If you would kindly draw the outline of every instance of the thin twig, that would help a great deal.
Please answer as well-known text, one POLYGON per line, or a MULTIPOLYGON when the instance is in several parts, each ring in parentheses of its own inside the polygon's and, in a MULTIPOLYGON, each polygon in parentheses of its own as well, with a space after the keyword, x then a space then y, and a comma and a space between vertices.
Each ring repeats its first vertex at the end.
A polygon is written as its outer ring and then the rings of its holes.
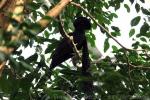
MULTIPOLYGON (((144 65, 137 65, 139 66, 135 65, 131 64, 132 63, 127 64, 123 63, 109 62, 106 63, 112 66, 115 65, 116 67, 116 65, 120 66, 118 65, 129 66, 130 64, 130 71, 131 73, 131 69, 138 69, 147 70, 145 71, 150 70, 150 67, 144 67, 144 65)), ((91 64, 99 64, 103 63, 105 59, 101 59, 96 61, 91 62, 91 64)))
POLYGON ((150 67, 143 67, 143 65, 138 65, 138 66, 130 64, 131 67, 136 68, 148 70, 150 70, 150 67))
POLYGON ((60 20, 59 24, 60 22, 60 27, 59 27, 61 35, 65 38, 66 38, 66 41, 67 39, 70 44, 70 41, 73 46, 73 50, 79 59, 81 59, 81 57, 78 50, 76 46, 77 44, 74 43, 73 36, 69 36, 65 30, 63 26, 64 26, 62 21, 59 15, 59 22, 60 20))
POLYGON ((96 21, 94 17, 89 13, 84 9, 86 8, 83 8, 80 4, 73 2, 71 2, 71 4, 79 8, 87 15, 92 19, 94 23, 95 23, 106 32, 109 37, 111 38, 117 43, 124 49, 128 51, 144 51, 142 50, 131 49, 124 46, 116 39, 113 37, 109 31, 96 21))
POLYGON ((127 55, 127 51, 124 52, 127 62, 128 70, 129 79, 131 83, 132 88, 134 89, 134 82, 132 81, 131 72, 131 68, 129 59, 127 55))
POLYGON ((147 50, 144 50, 144 51, 146 55, 146 57, 150 58, 150 55, 149 55, 147 50))

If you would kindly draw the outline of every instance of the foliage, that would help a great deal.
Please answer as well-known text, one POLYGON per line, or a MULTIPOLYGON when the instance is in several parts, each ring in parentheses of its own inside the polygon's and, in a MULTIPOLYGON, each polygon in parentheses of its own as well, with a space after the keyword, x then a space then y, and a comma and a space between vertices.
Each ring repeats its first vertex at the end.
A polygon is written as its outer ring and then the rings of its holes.
MULTIPOLYGON (((6 66, 0 79, 0 98, 8 97, 11 100, 45 100, 49 99, 51 100, 55 99, 62 100, 70 100, 70 98, 75 98, 79 100, 84 97, 85 98, 88 96, 83 93, 82 86, 82 82, 86 79, 81 75, 80 68, 72 67, 71 63, 64 63, 56 68, 53 72, 51 81, 47 74, 50 61, 50 56, 53 51, 59 42, 60 39, 58 39, 59 33, 58 24, 57 20, 53 20, 49 25, 47 29, 43 31, 40 35, 37 35, 36 30, 40 29, 38 25, 34 24, 38 19, 38 17, 42 17, 45 15, 40 11, 46 12, 53 7, 44 2, 44 0, 34 0, 34 2, 26 5, 26 7, 30 13, 22 24, 12 21, 13 25, 19 29, 24 29, 24 34, 28 36, 29 40, 9 42, 9 36, 16 34, 14 33, 5 33, 5 35, 1 35, 0 39, 6 41, 6 46, 12 46, 19 47, 12 55, 8 56, 4 56, 0 53, 0 59, 5 59, 5 57, 9 59, 8 63, 6 66), (22 53, 24 50, 24 48, 31 47, 32 53, 29 57, 25 57, 22 53)), ((112 26, 110 30, 110 27, 112 22, 114 18, 117 18, 117 14, 113 11, 105 10, 113 7, 115 11, 121 8, 119 7, 124 7, 130 13, 131 6, 135 6, 136 13, 143 13, 141 15, 137 14, 131 21, 131 29, 129 32, 129 37, 135 41, 132 45, 133 50, 129 50, 123 47, 119 47, 112 44, 108 41, 112 38, 107 34, 107 32, 100 28, 101 30, 100 34, 105 34, 106 36, 104 43, 104 52, 107 52, 108 49, 112 49, 115 60, 116 61, 112 61, 111 57, 107 57, 98 62, 91 64, 90 70, 92 74, 92 79, 90 79, 94 81, 94 97, 98 99, 107 100, 128 100, 137 99, 141 100, 149 98, 150 92, 150 57, 149 53, 150 49, 149 42, 150 44, 150 28, 148 19, 150 15, 150 11, 141 6, 143 2, 144 4, 144 0, 136 0, 139 2, 135 2, 135 0, 129 0, 131 4, 125 4, 125 0, 107 0, 109 1, 101 0, 86 0, 79 2, 82 0, 73 0, 74 2, 79 3, 89 12, 97 21, 107 29, 109 29, 109 31, 113 37, 118 37, 122 34, 118 26, 112 26), (135 27, 140 25, 140 32, 136 31, 135 27), (143 15, 146 16, 143 19, 143 15), (140 49, 143 51, 137 51, 140 49), (124 6, 120 5, 124 4, 124 6)), ((87 16, 82 10, 72 5, 68 5, 64 10, 61 15, 61 16, 64 21, 64 27, 67 32, 74 29, 72 23, 75 17, 82 15, 87 16)), ((94 45, 95 36, 91 32, 87 36, 88 40, 94 45)), ((94 23, 92 25, 93 30, 100 27, 94 23)), ((57 0, 50 0, 53 5, 59 2, 57 0)))

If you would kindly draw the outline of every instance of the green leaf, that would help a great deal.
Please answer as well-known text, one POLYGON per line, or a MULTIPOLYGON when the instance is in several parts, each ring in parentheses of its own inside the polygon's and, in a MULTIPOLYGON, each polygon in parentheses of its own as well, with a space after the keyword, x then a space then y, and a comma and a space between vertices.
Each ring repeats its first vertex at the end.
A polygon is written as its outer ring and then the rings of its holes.
POLYGON ((111 26, 112 30, 117 31, 115 32, 120 32, 120 29, 119 28, 115 26, 111 26))
POLYGON ((115 37, 120 36, 121 36, 120 32, 111 32, 111 35, 115 37))
POLYGON ((117 14, 115 13, 111 13, 112 16, 116 18, 118 18, 117 14))
POLYGON ((145 22, 144 23, 141 28, 140 30, 140 34, 143 35, 144 35, 148 32, 150 28, 148 24, 145 22))
POLYGON ((97 28, 97 24, 95 23, 93 23, 92 26, 93 29, 96 29, 97 28))
POLYGON ((149 50, 150 50, 150 49, 149 45, 145 44, 142 44, 140 45, 142 49, 149 50))
POLYGON ((143 3, 145 3, 145 0, 139 0, 143 3))
POLYGON ((12 66, 15 70, 19 70, 20 69, 20 65, 19 64, 16 60, 15 58, 11 57, 9 57, 11 68, 12 66))
POLYGON ((142 37, 139 39, 144 42, 147 42, 146 38, 142 37))
POLYGON ((134 0, 130 0, 131 4, 135 3, 134 2, 134 0))
POLYGON ((23 61, 20 61, 20 63, 22 66, 23 67, 28 70, 32 72, 33 71, 33 67, 29 64, 23 61))
POLYGON ((118 50, 118 48, 114 45, 112 46, 113 52, 119 51, 118 50))
POLYGON ((141 7, 142 13, 146 15, 150 15, 150 11, 147 11, 149 10, 142 8, 144 7, 141 7))
POLYGON ((70 96, 62 90, 55 90, 49 89, 45 89, 45 91, 49 96, 51 100, 55 100, 57 98, 59 100, 71 100, 70 96))
POLYGON ((140 10, 140 6, 137 2, 135 5, 136 12, 139 12, 140 10))
POLYGON ((104 52, 105 52, 109 49, 110 45, 108 41, 109 39, 108 37, 106 40, 105 38, 104 47, 104 52))
POLYGON ((140 43, 141 42, 136 42, 132 44, 132 48, 133 47, 136 49, 139 47, 140 43))
POLYGON ((37 3, 33 2, 32 3, 28 3, 26 7, 31 10, 34 11, 38 9, 39 7, 40 9, 41 3, 37 3))
POLYGON ((44 36, 47 38, 49 38, 50 34, 50 31, 49 33, 46 29, 44 32, 44 36))
POLYGON ((32 18, 35 22, 37 20, 37 16, 38 16, 36 11, 33 11, 32 14, 33 14, 32 18))
POLYGON ((25 60, 28 62, 36 62, 38 57, 38 54, 36 53, 32 55, 25 60))
POLYGON ((124 6, 127 10, 127 12, 130 12, 130 7, 126 4, 124 4, 124 6))
POLYGON ((128 56, 130 61, 136 63, 138 56, 137 52, 133 51, 131 51, 128 56))
POLYGON ((50 43, 45 51, 45 54, 50 53, 56 48, 57 44, 53 43, 51 45, 50 43))
POLYGON ((96 38, 94 34, 90 32, 91 33, 87 34, 86 33, 87 41, 89 41, 89 42, 93 48, 94 46, 95 48, 95 42, 96 38))
POLYGON ((139 21, 140 23, 141 18, 142 17, 139 16, 135 17, 135 18, 131 20, 131 26, 135 26, 138 25, 139 21))
POLYGON ((43 4, 41 8, 43 9, 43 11, 47 12, 49 9, 48 5, 44 4, 43 4))
POLYGON ((129 33, 129 37, 132 37, 135 33, 135 29, 131 29, 129 33))

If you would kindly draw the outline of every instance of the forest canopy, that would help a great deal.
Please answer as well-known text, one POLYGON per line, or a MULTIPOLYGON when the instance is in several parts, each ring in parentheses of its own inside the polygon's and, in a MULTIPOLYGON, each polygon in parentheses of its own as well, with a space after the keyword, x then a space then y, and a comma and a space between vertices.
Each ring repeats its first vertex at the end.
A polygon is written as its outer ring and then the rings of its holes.
MULTIPOLYGON (((149 0, 79 0, 1 0, 0 3, 0 75, 1 73, 0 82, 0 99, 5 100, 6 98, 12 100, 51 100, 55 99, 62 100, 73 100, 71 99, 79 100, 84 99, 89 100, 94 100, 98 99, 105 100, 132 100, 136 99, 143 100, 150 98, 150 32, 150 9, 144 6, 147 2, 150 4, 149 0), (81 74, 81 61, 80 57, 80 52, 74 47, 75 57, 77 57, 76 62, 72 59, 67 60, 58 66, 53 70, 51 78, 48 77, 52 54, 63 37, 74 43, 68 35, 69 33, 74 31, 73 23, 76 18, 82 16, 90 19, 92 26, 90 31, 87 31, 86 36, 89 45, 90 65, 90 77, 86 77, 81 74), (112 23, 118 19, 117 11, 121 9, 125 9, 127 13, 131 14, 131 10, 135 10, 134 18, 130 22, 130 26, 123 26, 125 27, 129 27, 129 32, 123 33, 119 26, 112 25, 112 23), (132 40, 131 47, 126 47, 125 44, 118 40, 123 34, 127 34, 129 39, 132 40), (104 36, 104 40, 101 44, 103 44, 103 48, 97 49, 99 43, 95 43, 96 39, 101 39, 101 37, 97 37, 94 33, 95 29, 98 34, 102 34, 104 36), (83 87, 89 84, 87 83, 92 82, 93 89, 84 91, 83 87), (110 49, 113 57, 109 55, 102 58, 100 51, 105 53, 110 49), (109 41, 114 41, 114 44, 109 41), (75 65, 71 63, 76 63, 76 67, 75 65)), ((127 17, 123 20, 128 20, 128 15, 127 17)), ((119 23, 124 25, 123 21, 119 23)))

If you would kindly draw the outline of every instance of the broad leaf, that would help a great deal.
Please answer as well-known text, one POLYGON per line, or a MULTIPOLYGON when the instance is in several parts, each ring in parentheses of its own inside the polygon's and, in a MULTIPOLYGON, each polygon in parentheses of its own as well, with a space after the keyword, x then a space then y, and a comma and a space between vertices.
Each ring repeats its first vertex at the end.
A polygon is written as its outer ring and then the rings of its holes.
POLYGON ((135 26, 138 25, 139 21, 140 23, 141 18, 142 17, 139 16, 135 17, 135 18, 131 20, 131 26, 135 26))
POLYGON ((111 26, 112 29, 117 32, 120 32, 120 29, 119 28, 115 26, 111 26))
POLYGON ((118 50, 118 48, 114 45, 112 46, 113 52, 119 51, 118 50))
POLYGON ((135 5, 136 12, 139 12, 140 10, 140 6, 137 2, 135 5))
POLYGON ((131 29, 129 33, 129 37, 132 37, 135 33, 135 29, 131 29))
POLYGON ((145 3, 145 0, 139 0, 143 3, 145 3))
POLYGON ((150 11, 147 11, 149 10, 142 8, 144 7, 141 7, 142 13, 146 15, 150 15, 150 11))
POLYGON ((108 41, 109 41, 109 38, 107 38, 106 40, 105 38, 104 47, 104 52, 105 52, 109 49, 110 45, 108 41))
POLYGON ((130 7, 126 4, 124 4, 124 6, 129 14, 130 11, 130 7))
POLYGON ((146 38, 142 37, 139 39, 144 42, 147 42, 146 38))
POLYGON ((135 0, 130 0, 131 4, 133 4, 135 0))
POLYGON ((146 35, 147 30, 148 32, 150 28, 148 24, 145 22, 142 26, 140 30, 140 34, 144 35, 145 33, 146 35))

